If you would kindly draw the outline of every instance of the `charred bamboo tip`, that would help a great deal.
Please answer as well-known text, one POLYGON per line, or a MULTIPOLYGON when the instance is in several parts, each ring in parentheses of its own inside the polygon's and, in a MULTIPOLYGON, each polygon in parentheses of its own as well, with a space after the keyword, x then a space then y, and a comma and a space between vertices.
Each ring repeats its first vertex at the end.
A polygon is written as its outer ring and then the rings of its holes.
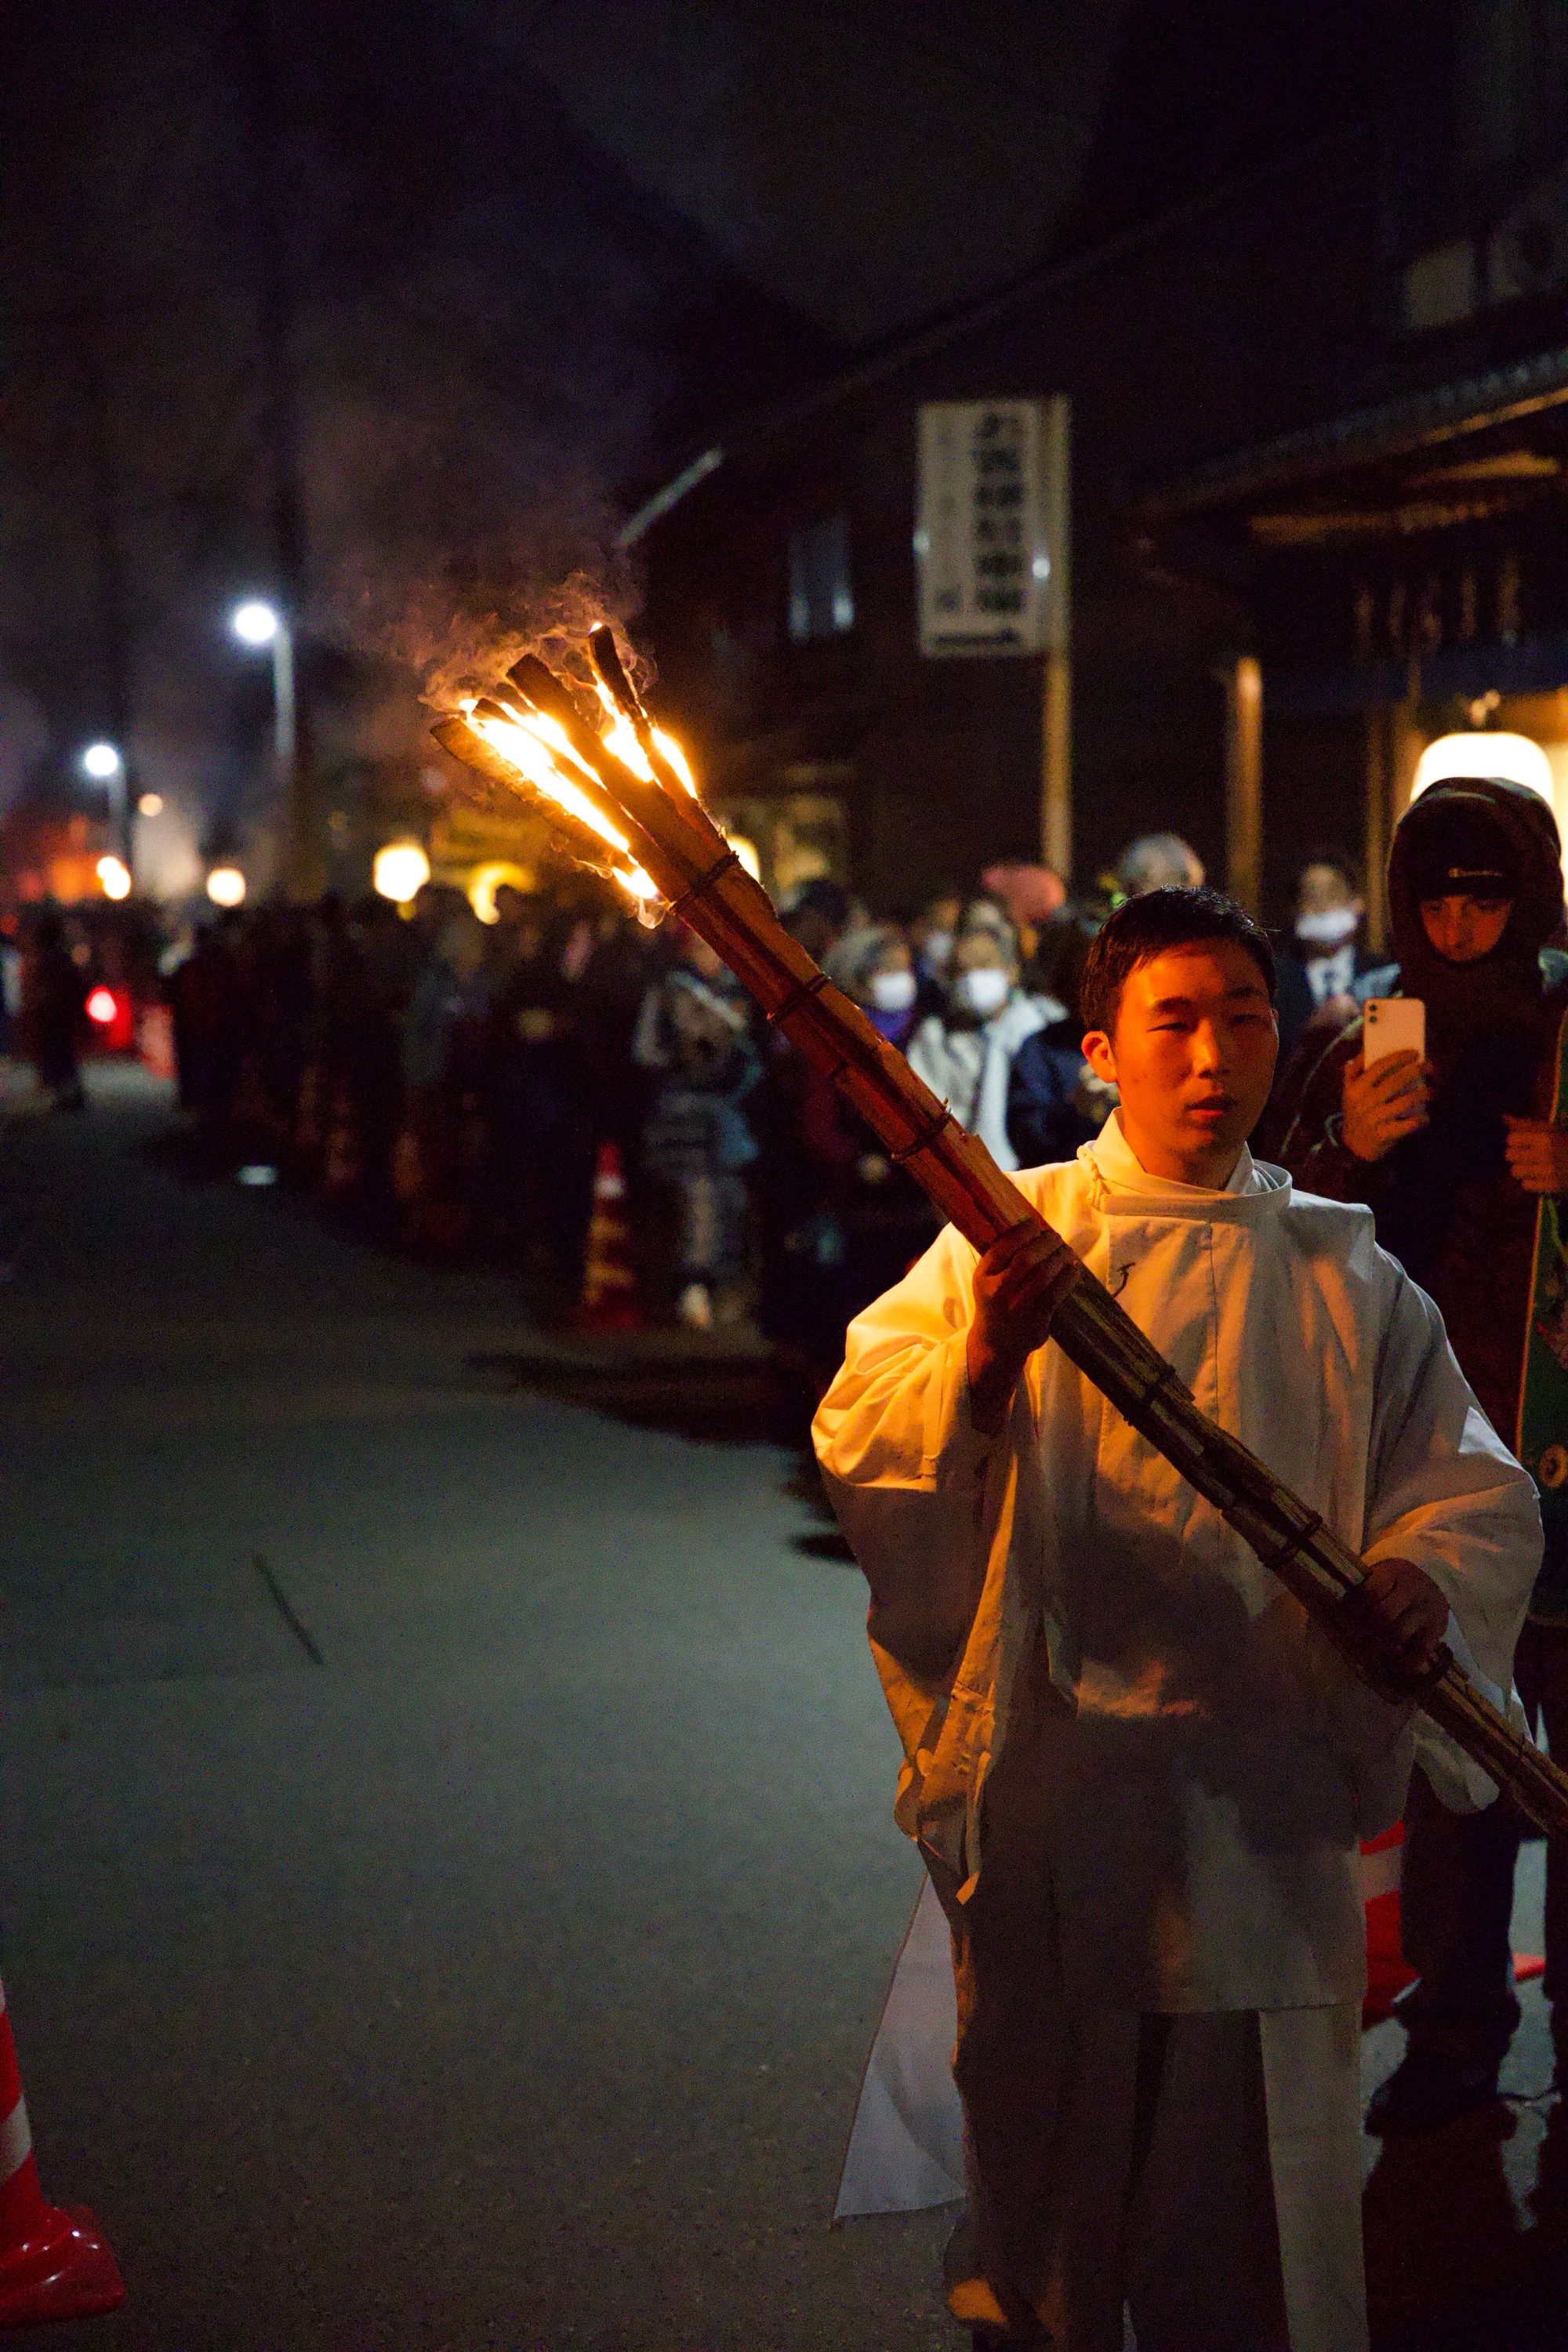
POLYGON ((601 624, 590 634, 589 647, 595 667, 612 699, 624 713, 635 721, 645 721, 646 716, 622 661, 613 630, 607 624, 601 624))
POLYGON ((507 680, 531 706, 547 710, 555 709, 570 699, 565 687, 547 665, 535 655, 525 653, 506 672, 507 680))

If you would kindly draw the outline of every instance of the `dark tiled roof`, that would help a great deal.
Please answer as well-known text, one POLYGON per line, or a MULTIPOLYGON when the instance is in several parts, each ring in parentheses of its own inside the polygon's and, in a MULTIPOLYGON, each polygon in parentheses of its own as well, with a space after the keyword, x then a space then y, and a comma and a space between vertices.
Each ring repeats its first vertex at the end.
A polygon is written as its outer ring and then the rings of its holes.
POLYGON ((1519 418, 1568 401, 1568 349, 1560 349, 1429 390, 1396 397, 1209 461, 1147 495, 1140 504, 1150 520, 1197 511, 1289 484, 1300 483, 1357 465, 1394 457, 1519 418))

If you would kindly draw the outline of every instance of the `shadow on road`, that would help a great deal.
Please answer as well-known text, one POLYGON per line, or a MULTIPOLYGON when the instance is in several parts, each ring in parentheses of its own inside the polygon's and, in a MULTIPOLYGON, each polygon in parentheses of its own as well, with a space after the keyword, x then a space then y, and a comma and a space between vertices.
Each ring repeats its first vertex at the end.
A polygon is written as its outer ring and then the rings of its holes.
POLYGON ((1366 2188, 1364 2205, 1370 2319, 1375 2352, 1562 2352, 1568 2284, 1568 2116, 1560 2099, 1542 2113, 1541 2102, 1497 2105, 1462 2118, 1439 2134, 1384 2145, 1366 2188), (1532 2151, 1537 2157, 1533 2189, 1520 2193, 1532 2151))
MULTIPOLYGON (((513 1393, 530 1393, 595 1411, 631 1426, 657 1430, 700 1443, 726 1445, 789 1444, 796 1434, 766 1351, 752 1347, 742 1352, 676 1346, 584 1344, 564 1341, 469 1356, 468 1364, 513 1393)), ((670 1334, 649 1334, 648 1340, 668 1342, 670 1334)))

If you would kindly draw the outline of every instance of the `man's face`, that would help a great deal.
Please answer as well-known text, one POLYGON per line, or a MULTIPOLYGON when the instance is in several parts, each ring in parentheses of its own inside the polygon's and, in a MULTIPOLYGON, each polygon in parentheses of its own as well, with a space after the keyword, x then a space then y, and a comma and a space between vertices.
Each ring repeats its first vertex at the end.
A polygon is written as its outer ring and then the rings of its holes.
POLYGON ((1314 862, 1302 868, 1298 886, 1298 915, 1323 915, 1348 910, 1359 917, 1363 909, 1363 902, 1342 873, 1331 864, 1314 862))
POLYGON ((1224 1184, 1268 1097, 1278 1051, 1278 1026, 1261 971, 1246 949, 1231 940, 1179 945, 1135 967, 1123 986, 1112 1032, 1090 1032, 1083 1048, 1096 1075, 1120 1087, 1123 1133, 1143 1167, 1152 1174, 1213 1187, 1224 1184))
POLYGON ((1506 898, 1455 894, 1421 901, 1419 912, 1426 935, 1434 950, 1450 963, 1462 965, 1480 960, 1497 948, 1507 927, 1514 902, 1506 898))

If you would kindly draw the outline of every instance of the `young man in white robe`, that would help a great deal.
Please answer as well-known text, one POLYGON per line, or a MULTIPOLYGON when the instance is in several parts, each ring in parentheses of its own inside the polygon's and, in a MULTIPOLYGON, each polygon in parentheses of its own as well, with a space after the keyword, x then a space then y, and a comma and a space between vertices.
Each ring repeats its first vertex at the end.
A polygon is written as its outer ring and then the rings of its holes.
POLYGON ((1429 1301, 1375 1244, 1370 1213, 1300 1194, 1246 1148, 1268 1094, 1277 1049, 1272 957, 1264 933, 1214 892, 1172 888, 1126 904, 1099 935, 1085 975, 1086 1054, 1121 1107, 1078 1159, 1016 1180, 1061 1238, 1021 1225, 981 1257, 952 1228, 856 1323, 814 1433, 830 1495, 871 1587, 869 1639, 906 1756, 895 1816, 919 1842, 952 1928, 970 2202, 950 2261, 949 2303, 978 2341, 1121 2352, 1126 2305, 1142 2352, 1356 2352, 1366 2341, 1360 2222, 1358 2024, 1365 1959, 1359 1843, 1397 1818, 1415 1739, 1449 1801, 1474 1808, 1493 1787, 1410 1707, 1376 1698, 1235 1534, 1046 1338, 1083 1259, 1175 1367, 1205 1412, 1247 1444, 1371 1565, 1355 1612, 1391 1672, 1419 1670, 1445 1637, 1500 1704, 1510 1702, 1511 1655, 1541 1552, 1534 1490, 1479 1411, 1429 1301))

